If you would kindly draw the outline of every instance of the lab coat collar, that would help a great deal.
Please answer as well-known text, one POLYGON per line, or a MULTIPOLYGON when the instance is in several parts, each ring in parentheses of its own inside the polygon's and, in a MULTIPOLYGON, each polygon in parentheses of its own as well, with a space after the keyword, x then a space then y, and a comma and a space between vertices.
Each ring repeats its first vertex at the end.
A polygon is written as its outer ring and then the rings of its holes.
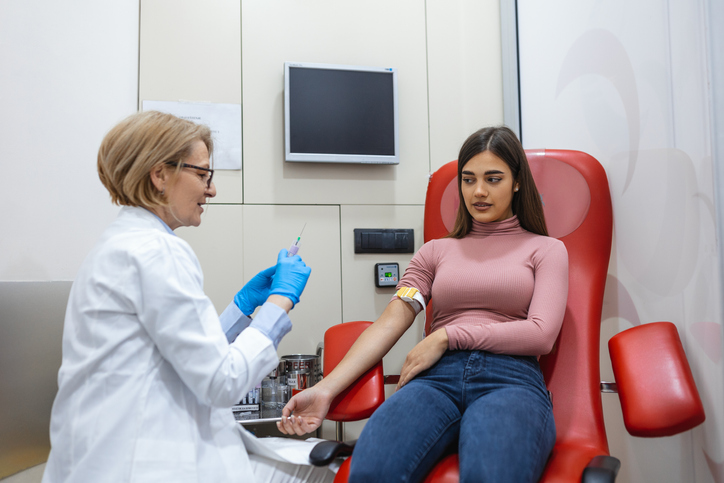
POLYGON ((130 216, 148 220, 157 228, 162 228, 170 234, 177 236, 163 220, 154 213, 147 209, 142 207, 123 206, 119 214, 119 217, 126 216, 130 216))

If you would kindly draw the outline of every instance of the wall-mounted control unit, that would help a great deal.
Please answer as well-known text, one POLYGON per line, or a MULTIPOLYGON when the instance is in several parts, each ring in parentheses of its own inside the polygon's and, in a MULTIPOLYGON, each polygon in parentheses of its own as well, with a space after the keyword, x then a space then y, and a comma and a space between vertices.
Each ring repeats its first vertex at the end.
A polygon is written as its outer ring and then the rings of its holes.
POLYGON ((375 283, 377 287, 395 287, 399 280, 399 263, 377 263, 375 266, 375 283))
POLYGON ((355 253, 414 253, 414 229, 364 229, 354 228, 355 248, 355 253))

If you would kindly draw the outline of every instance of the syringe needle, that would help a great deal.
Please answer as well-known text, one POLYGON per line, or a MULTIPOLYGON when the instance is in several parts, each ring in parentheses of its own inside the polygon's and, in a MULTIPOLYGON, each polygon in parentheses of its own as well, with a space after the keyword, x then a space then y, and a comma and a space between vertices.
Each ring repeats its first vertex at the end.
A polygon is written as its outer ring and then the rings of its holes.
POLYGON ((304 229, 306 226, 306 221, 305 223, 300 233, 300 234, 294 242, 293 242, 288 251, 288 256, 292 256, 296 255, 299 249, 301 241, 301 236, 303 233, 304 229))

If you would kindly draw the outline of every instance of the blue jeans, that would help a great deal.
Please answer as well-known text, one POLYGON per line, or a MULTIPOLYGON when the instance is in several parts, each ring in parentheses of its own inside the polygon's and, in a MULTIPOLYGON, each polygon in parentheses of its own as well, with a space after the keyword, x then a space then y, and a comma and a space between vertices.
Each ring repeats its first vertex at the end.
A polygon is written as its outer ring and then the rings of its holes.
POLYGON ((499 355, 483 351, 447 351, 436 365, 422 373, 393 395, 375 412, 364 428, 356 445, 350 468, 349 482, 367 482, 392 481, 411 482, 422 481, 439 459, 456 447, 459 454, 461 482, 534 482, 539 479, 555 442, 555 427, 551 404, 536 357, 499 355))

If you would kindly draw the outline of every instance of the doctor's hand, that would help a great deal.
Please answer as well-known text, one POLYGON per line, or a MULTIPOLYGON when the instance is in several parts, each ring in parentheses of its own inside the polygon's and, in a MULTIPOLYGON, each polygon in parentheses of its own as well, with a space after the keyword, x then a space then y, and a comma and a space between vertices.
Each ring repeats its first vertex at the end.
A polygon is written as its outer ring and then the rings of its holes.
POLYGON ((446 330, 443 328, 437 330, 425 338, 420 342, 408 353, 402 367, 399 381, 396 390, 402 387, 417 376, 420 373, 428 369, 438 362, 448 348, 449 343, 446 330))
POLYGON ((270 294, 276 294, 289 298, 295 306, 299 302, 299 298, 305 287, 311 272, 311 268, 307 267, 299 255, 289 256, 286 249, 282 249, 279 253, 276 268, 276 272, 273 277, 270 294))
POLYGON ((244 315, 250 316, 258 306, 263 305, 271 293, 272 280, 276 270, 276 265, 260 272, 247 282, 242 289, 238 292, 234 298, 234 302, 244 315))
POLYGON ((300 392, 293 397, 282 410, 282 420, 276 423, 279 431, 285 434, 290 434, 303 435, 311 432, 317 429, 321 424, 329 410, 329 408, 333 399, 331 395, 322 389, 315 387, 311 387, 300 392))

